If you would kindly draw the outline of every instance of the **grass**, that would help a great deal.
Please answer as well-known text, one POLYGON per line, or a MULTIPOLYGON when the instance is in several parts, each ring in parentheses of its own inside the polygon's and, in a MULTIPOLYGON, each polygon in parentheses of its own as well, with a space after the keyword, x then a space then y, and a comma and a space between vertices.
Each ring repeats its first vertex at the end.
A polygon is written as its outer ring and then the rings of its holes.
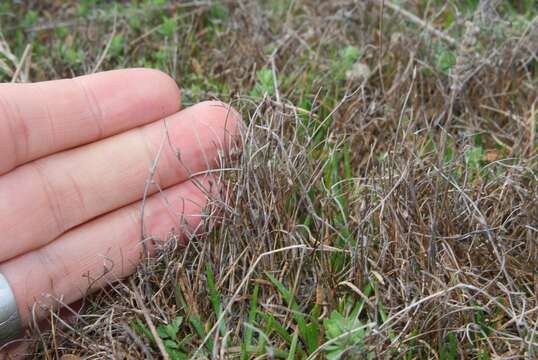
POLYGON ((182 87, 186 106, 209 97, 231 102, 242 112, 246 126, 241 156, 227 163, 221 178, 228 190, 226 204, 215 201, 223 216, 207 220, 202 231, 183 248, 171 241, 155 259, 149 259, 129 281, 118 283, 86 299, 83 313, 69 326, 51 314, 54 331, 41 331, 34 348, 36 358, 52 358, 64 354, 99 357, 254 358, 310 359, 319 358, 426 358, 455 359, 532 358, 538 356, 538 162, 537 157, 538 9, 533 1, 501 1, 495 8, 482 1, 397 1, 331 2, 301 1, 174 3, 142 0, 129 2, 85 1, 37 5, 3 2, 0 8, 2 38, 0 80, 35 81, 131 66, 150 66, 171 73, 182 87), (148 317, 155 326, 160 341, 152 334, 148 317), (142 309, 136 298, 141 297, 146 309, 142 309))

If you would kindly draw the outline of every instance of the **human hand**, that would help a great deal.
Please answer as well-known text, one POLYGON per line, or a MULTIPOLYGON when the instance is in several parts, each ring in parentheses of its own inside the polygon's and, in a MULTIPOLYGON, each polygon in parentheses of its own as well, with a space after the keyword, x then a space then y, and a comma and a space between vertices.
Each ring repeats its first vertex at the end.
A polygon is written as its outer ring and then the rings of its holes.
MULTIPOLYGON (((180 93, 174 81, 159 71, 143 69, 131 69, 106 72, 72 79, 29 84, 0 84, 0 272, 7 280, 15 297, 22 324, 28 324, 33 316, 42 316, 39 310, 32 313, 33 304, 53 305, 58 298, 67 305, 79 299, 87 293, 133 272, 142 257, 141 230, 141 202, 152 165, 159 154, 153 184, 144 203, 144 219, 145 233, 164 240, 172 229, 185 236, 179 225, 185 223, 189 229, 195 229, 201 219, 201 211, 215 182, 207 170, 219 166, 219 157, 226 154, 233 139, 238 133, 239 115, 224 104, 216 102, 204 102, 180 111, 180 93)), ((154 248, 152 242, 145 242, 150 251, 154 248)))

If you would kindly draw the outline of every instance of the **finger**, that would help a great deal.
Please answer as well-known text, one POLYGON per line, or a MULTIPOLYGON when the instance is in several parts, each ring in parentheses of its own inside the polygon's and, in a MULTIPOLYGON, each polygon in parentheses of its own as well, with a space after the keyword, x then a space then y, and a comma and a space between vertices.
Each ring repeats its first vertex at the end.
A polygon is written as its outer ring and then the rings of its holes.
POLYGON ((31 353, 30 349, 30 345, 27 341, 21 340, 15 340, 5 345, 0 345, 0 360, 4 360, 27 359, 29 358, 31 353))
POLYGON ((174 113, 180 109, 180 92, 173 79, 159 71, 147 69, 128 69, 111 71, 69 79, 50 81, 31 84, 0 84, 0 155, 0 175, 23 163, 66 149, 92 142, 159 119, 174 113))
MULTIPOLYGON (((163 188, 185 181, 193 173, 200 172, 218 164, 221 151, 230 143, 230 135, 237 132, 238 116, 230 116, 229 108, 217 102, 205 102, 186 109, 167 119, 168 138, 164 139, 165 127, 162 121, 129 131, 101 141, 41 159, 20 167, 0 178, 0 188, 3 192, 0 197, 0 228, 4 229, 0 262, 44 245, 68 230, 100 215, 141 199, 144 192, 144 183, 150 175, 150 168, 164 140, 154 180, 163 188), (181 161, 176 157, 176 150, 180 153, 181 161)), ((158 186, 150 186, 150 193, 156 192, 158 186)))
MULTIPOLYGON (((84 304, 82 298, 74 303, 66 305, 53 314, 54 313, 49 313, 40 320, 30 325, 34 327, 30 333, 51 331, 51 329, 55 332, 64 328, 66 324, 71 325, 75 324, 80 319, 80 315, 84 304)), ((0 345, 0 360, 28 359, 35 358, 37 354, 34 351, 38 340, 31 337, 15 339, 4 345, 0 345)), ((45 358, 45 354, 41 352, 39 355, 45 358)))
MULTIPOLYGON (((96 289, 126 276, 134 271, 141 258, 143 247, 140 241, 141 213, 140 203, 135 203, 103 216, 74 229, 48 245, 10 260, 0 265, 0 270, 9 281, 17 301, 19 312, 25 324, 31 319, 31 308, 35 302, 49 305, 54 304, 54 299, 61 299, 63 303, 71 303, 81 298, 89 291, 96 289)), ((171 230, 177 231, 180 236, 185 236, 187 232, 196 229, 202 217, 201 211, 206 206, 209 194, 214 193, 216 186, 211 177, 197 177, 195 181, 188 181, 174 186, 147 199, 144 210, 144 223, 148 233, 165 240, 171 230)), ((145 243, 150 251, 154 249, 150 241, 145 243)))

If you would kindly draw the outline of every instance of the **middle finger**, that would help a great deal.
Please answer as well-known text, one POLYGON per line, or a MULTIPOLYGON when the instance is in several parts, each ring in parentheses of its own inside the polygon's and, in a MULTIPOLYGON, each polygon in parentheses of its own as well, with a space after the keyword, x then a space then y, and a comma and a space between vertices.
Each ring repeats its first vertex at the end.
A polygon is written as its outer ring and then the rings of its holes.
MULTIPOLYGON (((149 169, 162 142, 164 128, 163 120, 89 145, 53 155, 22 166, 0 178, 0 228, 4 229, 0 262, 45 245, 73 227, 142 198, 144 189, 144 181, 149 177, 149 169)), ((204 171, 217 164, 220 151, 230 142, 230 136, 237 133, 238 117, 222 104, 217 102, 204 102, 186 109, 166 119, 168 131, 167 140, 172 144, 163 146, 155 177, 161 189, 186 181, 191 174, 204 171), (179 162, 176 153, 181 157, 179 162)), ((152 186, 150 193, 155 192, 158 187, 152 186)))

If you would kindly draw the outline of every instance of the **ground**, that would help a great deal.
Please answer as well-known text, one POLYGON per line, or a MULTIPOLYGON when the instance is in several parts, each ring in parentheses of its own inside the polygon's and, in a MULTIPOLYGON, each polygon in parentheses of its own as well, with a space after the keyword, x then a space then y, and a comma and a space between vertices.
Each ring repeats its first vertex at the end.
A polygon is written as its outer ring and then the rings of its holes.
POLYGON ((221 177, 226 189, 226 204, 217 200, 208 211, 220 210, 185 247, 171 240, 155 259, 148 259, 134 276, 86 299, 82 313, 68 325, 51 314, 52 331, 33 329, 35 358, 54 358, 69 354, 93 358, 299 358, 420 358, 453 359, 536 358, 538 354, 538 45, 538 7, 533 0, 510 1, 370 0, 309 1, 305 0, 168 2, 161 0, 117 1, 8 1, 0 3, 0 81, 35 81, 79 75, 102 70, 138 66, 158 68, 172 75, 181 87, 184 106, 212 97, 232 103, 242 114, 246 125, 241 153, 227 163, 221 177))

